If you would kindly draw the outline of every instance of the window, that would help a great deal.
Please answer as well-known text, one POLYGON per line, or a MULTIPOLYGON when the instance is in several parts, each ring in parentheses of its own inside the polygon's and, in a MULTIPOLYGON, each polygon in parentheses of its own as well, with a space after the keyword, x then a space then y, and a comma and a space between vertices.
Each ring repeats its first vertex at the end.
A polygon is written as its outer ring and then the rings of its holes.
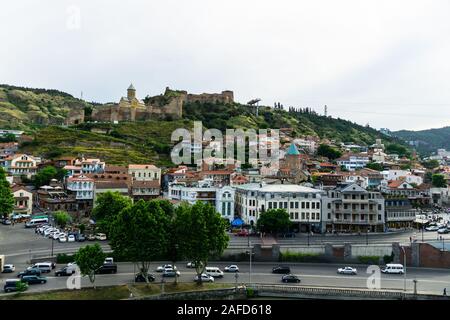
POLYGON ((320 209, 320 202, 317 202, 316 205, 316 209, 320 209))
MULTIPOLYGON (((328 209, 331 209, 331 203, 328 203, 327 206, 328 209)), ((338 207, 337 206, 337 208, 338 208, 338 207)))
POLYGON ((295 214, 295 219, 298 220, 298 216, 299 216, 297 211, 295 214))
POLYGON ((382 210, 382 205, 380 204, 378 204, 378 210, 382 210))
POLYGON ((315 202, 311 203, 311 208, 314 209, 315 209, 315 203, 313 203, 315 202))
POLYGON ((305 220, 305 214, 306 213, 302 212, 302 220, 305 220))
POLYGON ((293 209, 294 207, 294 202, 290 202, 290 209, 293 209))
POLYGON ((297 200, 295 203, 295 209, 298 209, 299 207, 299 203, 297 200))
POLYGON ((355 200, 356 199, 356 195, 353 194, 352 196, 352 200, 355 200))
POLYGON ((287 209, 288 207, 288 202, 284 202, 284 208, 287 209))
POLYGON ((328 220, 331 220, 331 215, 332 214, 328 213, 328 220))
POLYGON ((274 209, 278 209, 277 208, 278 203, 276 202, 272 203, 274 204, 274 209))
POLYGON ((271 209, 272 209, 272 202, 269 202, 268 204, 268 208, 271 209))
POLYGON ((293 218, 293 213, 291 211, 290 216, 291 221, 293 218))

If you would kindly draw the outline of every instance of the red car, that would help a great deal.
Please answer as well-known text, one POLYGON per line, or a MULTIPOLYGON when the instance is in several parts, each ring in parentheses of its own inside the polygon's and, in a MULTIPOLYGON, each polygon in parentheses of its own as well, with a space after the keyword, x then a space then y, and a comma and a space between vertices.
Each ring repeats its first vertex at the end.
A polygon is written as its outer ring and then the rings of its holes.
POLYGON ((236 232, 236 236, 240 236, 245 237, 249 235, 249 232, 245 229, 242 230, 237 233, 236 232))

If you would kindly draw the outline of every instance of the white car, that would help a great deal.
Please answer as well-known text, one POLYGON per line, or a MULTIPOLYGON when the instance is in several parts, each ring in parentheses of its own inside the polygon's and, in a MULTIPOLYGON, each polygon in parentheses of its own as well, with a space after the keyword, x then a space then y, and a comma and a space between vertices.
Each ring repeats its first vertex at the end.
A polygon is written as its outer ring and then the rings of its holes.
POLYGON ((225 272, 239 272, 239 269, 237 265, 228 265, 230 266, 226 266, 224 269, 225 272))
POLYGON ((5 264, 2 271, 4 273, 11 273, 15 271, 15 266, 12 264, 5 264))
POLYGON ((52 238, 55 240, 59 239, 59 238, 62 234, 61 232, 57 231, 52 234, 52 238))
POLYGON ((175 265, 174 267, 170 264, 165 264, 165 265, 157 267, 156 272, 163 272, 167 270, 177 270, 177 268, 175 265))
POLYGON ((340 274, 344 274, 355 275, 357 274, 357 269, 355 268, 349 267, 345 267, 343 268, 339 268, 337 272, 340 274))
POLYGON ((439 230, 439 226, 431 226, 424 229, 427 231, 437 231, 439 230))
POLYGON ((106 234, 102 233, 97 233, 95 236, 96 240, 104 241, 107 240, 106 234))
POLYGON ((189 262, 186 264, 186 268, 195 268, 195 262, 191 262, 193 261, 189 262))
POLYGON ((44 236, 48 237, 49 236, 51 232, 55 231, 56 230, 52 227, 48 228, 46 228, 43 233, 44 235, 44 236))
MULTIPOLYGON (((201 277, 201 281, 204 282, 214 282, 214 278, 213 277, 208 275, 204 273, 199 277, 201 277)), ((196 281, 198 281, 199 278, 198 275, 196 275, 193 280, 196 281)))
POLYGON ((61 242, 67 242, 67 238, 65 234, 61 234, 58 239, 60 243, 61 242))
POLYGON ((75 242, 76 240, 74 235, 69 235, 67 238, 67 242, 75 242))

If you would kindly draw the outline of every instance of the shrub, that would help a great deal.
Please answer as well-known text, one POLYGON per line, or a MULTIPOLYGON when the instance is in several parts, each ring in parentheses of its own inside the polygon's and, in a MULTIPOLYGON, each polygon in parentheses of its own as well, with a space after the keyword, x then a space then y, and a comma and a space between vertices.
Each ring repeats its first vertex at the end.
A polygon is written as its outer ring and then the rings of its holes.
POLYGON ((392 263, 394 259, 394 254, 392 251, 391 255, 385 255, 383 258, 385 264, 392 263))
POLYGON ((280 261, 285 262, 299 262, 316 261, 320 260, 320 254, 314 253, 296 253, 287 251, 283 253, 280 253, 280 261))
POLYGON ((254 297, 254 295, 255 293, 253 288, 246 288, 246 293, 248 298, 254 297))
POLYGON ((360 263, 367 264, 378 264, 379 262, 380 257, 378 256, 358 256, 358 259, 360 263))
POLYGON ((56 262, 59 263, 63 264, 66 263, 70 263, 75 261, 74 255, 68 255, 64 253, 62 254, 58 254, 56 258, 56 262))

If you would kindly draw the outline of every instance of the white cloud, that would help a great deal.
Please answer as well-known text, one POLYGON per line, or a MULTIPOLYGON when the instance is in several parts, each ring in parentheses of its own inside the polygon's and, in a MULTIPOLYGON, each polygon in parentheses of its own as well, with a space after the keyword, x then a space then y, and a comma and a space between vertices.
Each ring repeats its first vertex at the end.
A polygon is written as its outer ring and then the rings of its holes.
POLYGON ((313 106, 320 112, 324 104, 328 104, 330 114, 377 127, 422 129, 427 127, 450 125, 450 91, 448 85, 450 47, 448 14, 450 5, 447 1, 359 1, 355 0, 333 1, 261 1, 251 0, 131 1, 45 0, 39 1, 4 2, 0 6, 0 36, 5 47, 0 53, 0 82, 37 87, 57 88, 77 95, 83 90, 86 99, 103 102, 117 100, 132 80, 140 95, 159 94, 166 86, 196 92, 214 92, 232 88, 241 103, 259 96, 268 106, 279 100, 286 106, 313 106), (80 9, 80 29, 67 27, 73 13, 72 6, 80 9))

